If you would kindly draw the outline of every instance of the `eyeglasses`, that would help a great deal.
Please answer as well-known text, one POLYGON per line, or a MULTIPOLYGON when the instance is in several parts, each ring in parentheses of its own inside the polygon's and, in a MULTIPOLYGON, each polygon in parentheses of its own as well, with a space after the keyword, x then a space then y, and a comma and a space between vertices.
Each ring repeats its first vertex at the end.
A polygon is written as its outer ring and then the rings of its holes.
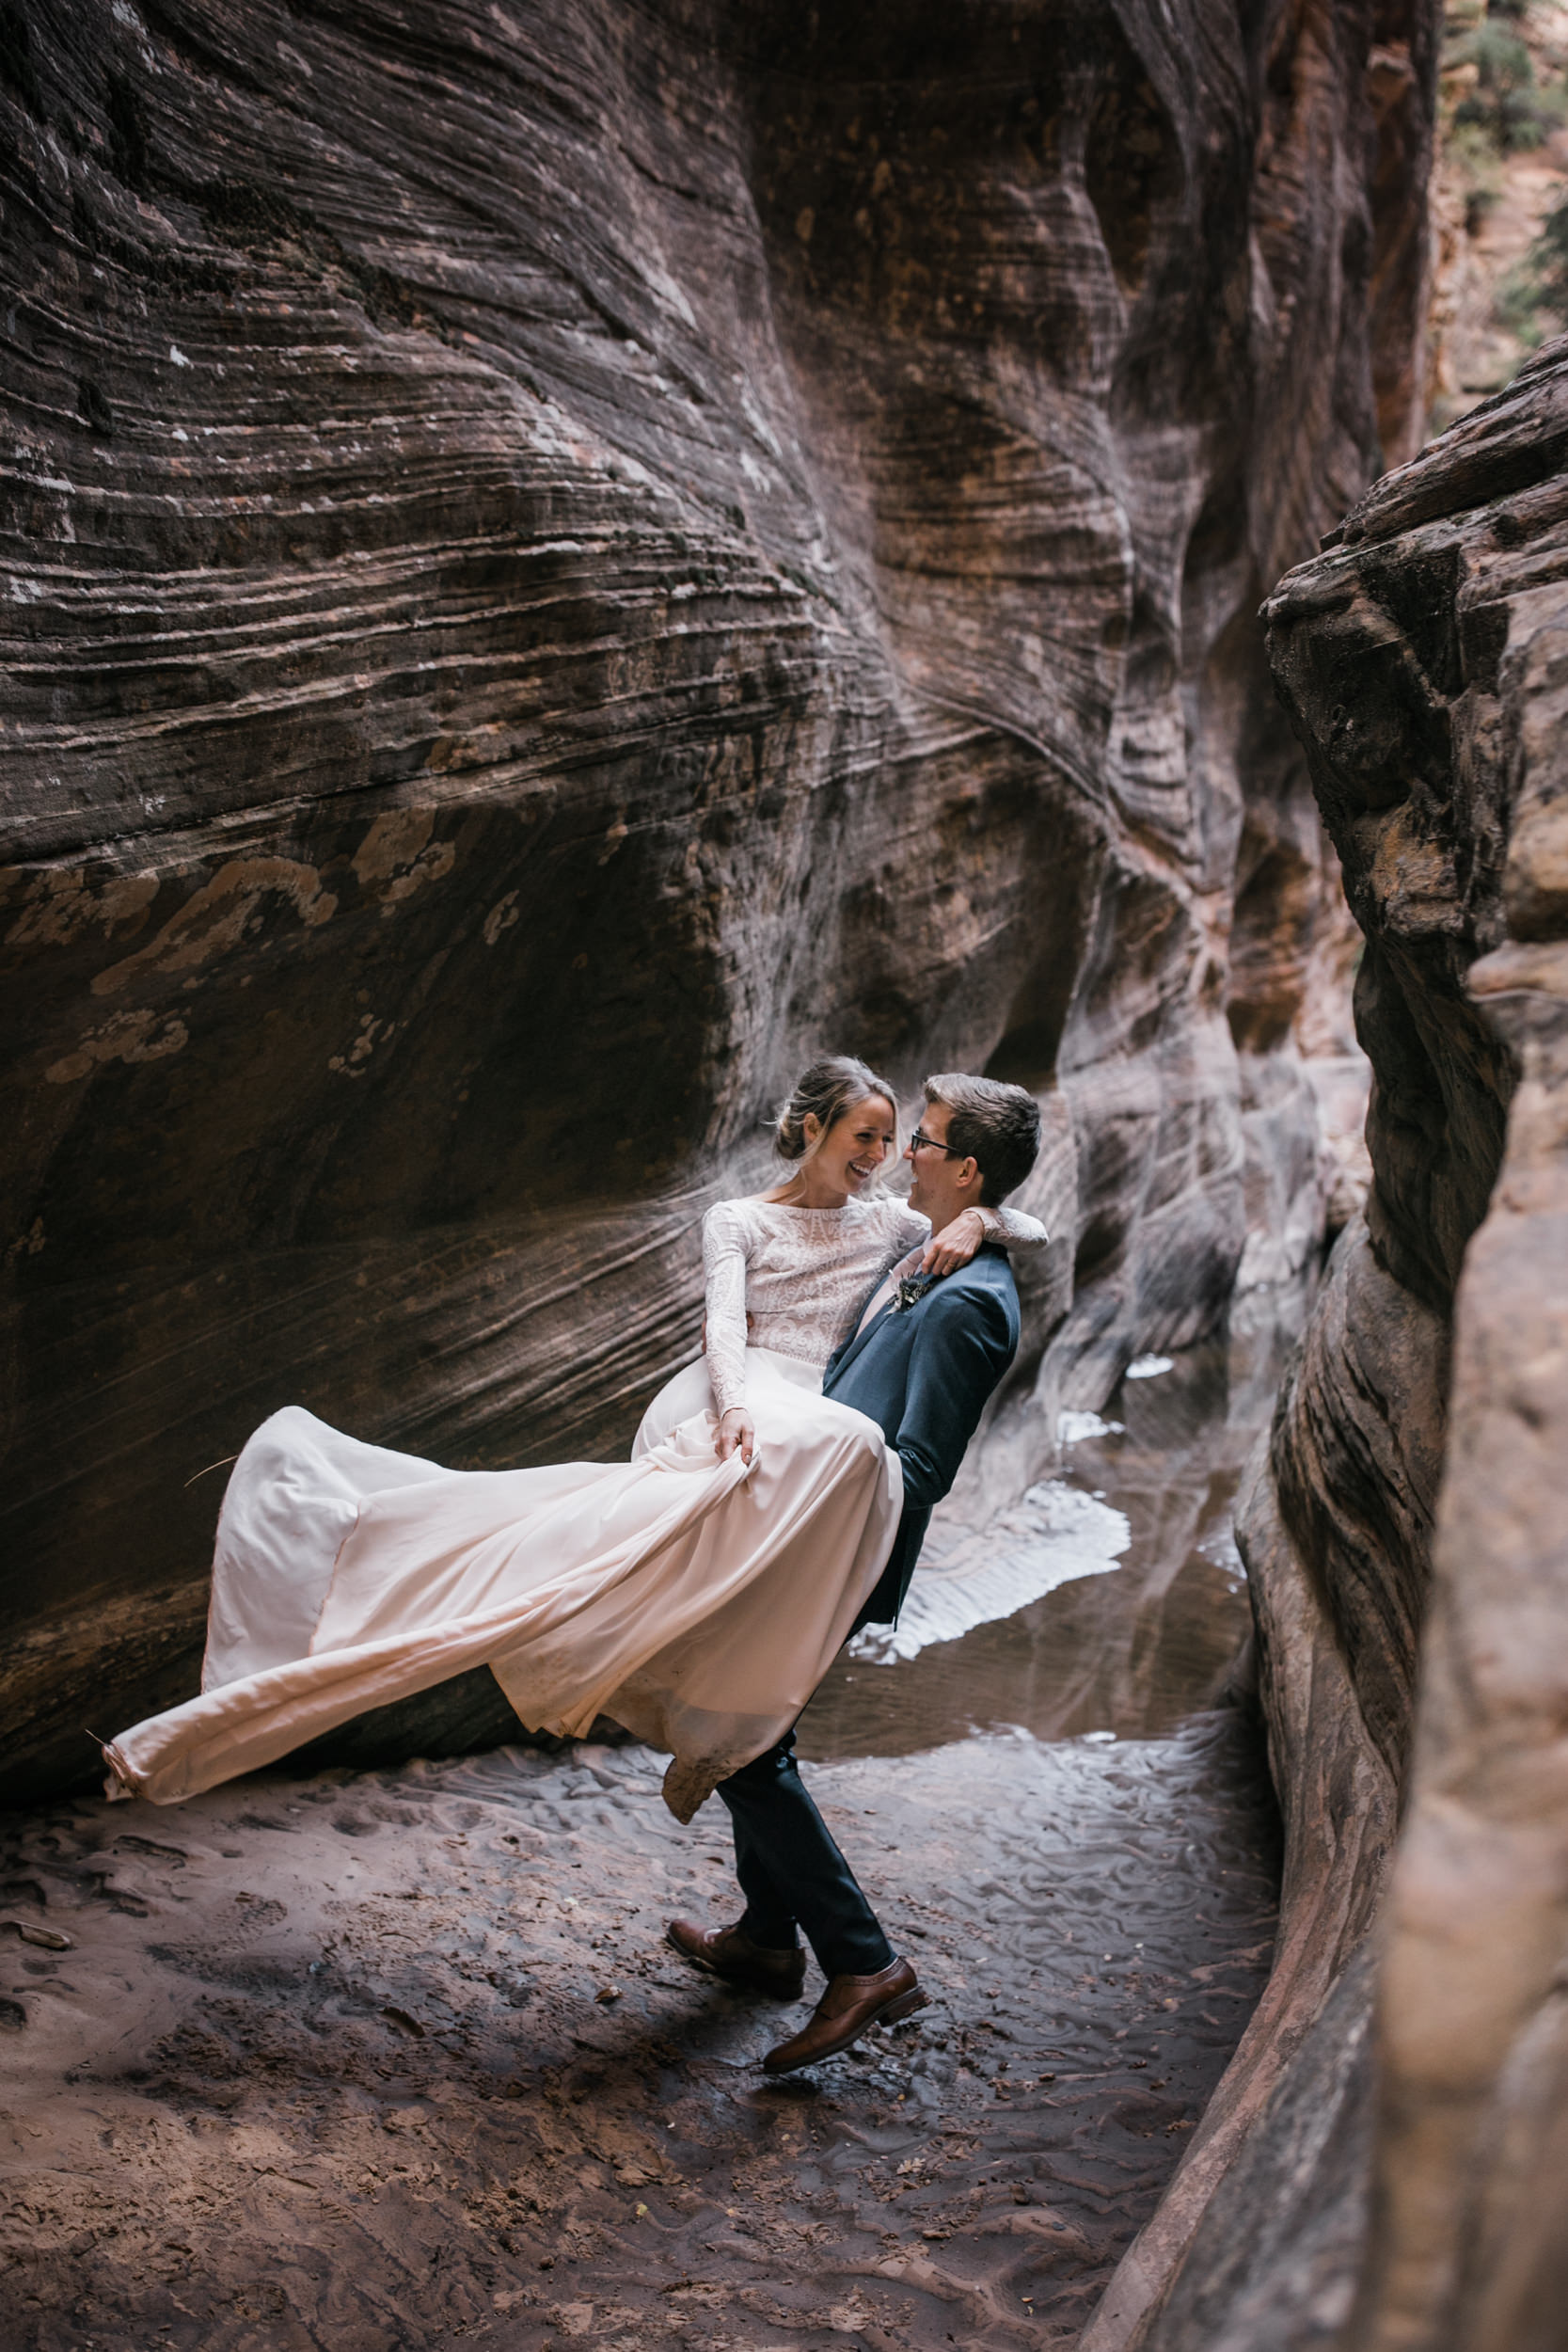
POLYGON ((911 1152, 921 1148, 930 1148, 939 1150, 946 1155, 966 1156, 955 1148, 929 1136, 917 1128, 909 1139, 911 1152))

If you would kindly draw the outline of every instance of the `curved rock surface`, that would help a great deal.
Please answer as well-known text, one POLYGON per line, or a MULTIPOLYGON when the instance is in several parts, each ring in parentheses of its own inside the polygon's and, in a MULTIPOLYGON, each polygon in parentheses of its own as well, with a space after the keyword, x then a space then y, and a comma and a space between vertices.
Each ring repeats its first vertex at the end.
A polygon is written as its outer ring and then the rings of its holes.
POLYGON ((1360 2352, 1541 2352, 1560 2341, 1568 2199, 1562 2157, 1562 1922, 1568 1903, 1568 1795, 1560 1738, 1568 1681, 1568 1185, 1562 1099, 1568 1070, 1568 809, 1562 708, 1568 671, 1568 342, 1562 342, 1352 509, 1338 545, 1285 580, 1269 607, 1275 669, 1301 735, 1368 948, 1357 981, 1357 1025, 1373 1066, 1369 1215, 1341 1239, 1243 1518, 1288 1848, 1280 1974, 1206 2121, 1205 2137, 1247 2135, 1245 2168, 1201 2180, 1202 2141, 1091 2343, 1136 2341, 1153 2352, 1265 2352, 1331 2343, 1360 2352))
MULTIPOLYGON (((633 12, 573 0, 488 8, 28 0, 0 40, 7 400, 3 482, 8 1072, 4 1789, 14 1796, 80 1779, 102 1731, 192 1687, 222 1459, 288 1397, 369 1436, 475 1466, 619 1447, 652 1385, 695 1343, 695 1219, 716 1188, 755 1181, 759 1120, 811 1050, 860 1050, 911 1089, 924 1068, 966 1063, 1027 1080, 1046 1096, 1052 1145, 1028 1198, 1058 1232, 1018 1378, 1048 1409, 1016 1416, 990 1479, 1017 1493, 1058 1399, 1097 1404, 1133 1352, 1190 1339, 1220 1311, 1255 1228, 1259 1278, 1304 1263, 1323 1223, 1315 1097, 1302 1066, 1345 945, 1301 758, 1269 695, 1255 605, 1412 429, 1432 8, 1235 10, 1218 0, 729 11, 694 0, 633 12)), ((495 1731, 471 1688, 425 1711, 419 1746, 495 1731)))

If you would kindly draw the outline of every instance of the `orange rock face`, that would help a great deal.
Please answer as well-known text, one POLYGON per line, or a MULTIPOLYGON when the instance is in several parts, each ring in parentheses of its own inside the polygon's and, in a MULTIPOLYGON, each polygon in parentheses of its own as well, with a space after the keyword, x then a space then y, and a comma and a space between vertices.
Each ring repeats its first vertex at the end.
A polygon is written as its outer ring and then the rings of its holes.
MULTIPOLYGON (((94 1764, 87 1740, 191 1688, 222 1460, 289 1397, 368 1436, 479 1465, 618 1447, 653 1383, 694 1345, 697 1212, 762 1172, 759 1121, 812 1051, 859 1050, 912 1089, 927 1067, 987 1067, 1047 1096, 1051 1147, 1030 1195, 1060 1237, 1035 1294, 1021 1390, 1094 1405, 1132 1353, 1189 1338, 1222 1311, 1252 1228, 1292 1236, 1268 1279, 1299 1269, 1322 1225, 1315 1098, 1298 1058, 1337 961, 1330 879, 1299 753, 1271 698, 1254 612, 1261 594, 1357 493, 1409 424, 1431 80, 1428 6, 1238 13, 1214 0, 852 10, 537 6, 325 8, 40 2, 8 17, 0 80, 8 422, 3 474, 7 1014, 5 1786, 17 1795, 74 1782, 94 1764)), ((410 1737, 423 1746, 495 1727, 470 1693, 410 1737)))

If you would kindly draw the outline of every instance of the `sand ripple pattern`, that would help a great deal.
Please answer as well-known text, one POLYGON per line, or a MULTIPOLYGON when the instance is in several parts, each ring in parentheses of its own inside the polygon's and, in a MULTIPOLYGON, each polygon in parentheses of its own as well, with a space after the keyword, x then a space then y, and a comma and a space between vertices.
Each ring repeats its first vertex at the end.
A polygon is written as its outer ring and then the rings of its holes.
POLYGON ((1264 1980, 1273 1929, 1274 1833, 1251 1741, 1234 1717, 1212 1715, 1163 1742, 1043 1744, 1022 1733, 818 1769, 814 1780, 899 1943, 915 1954, 937 2000, 922 2019, 790 2085, 766 2085, 754 2061, 798 2012, 754 2002, 686 1972, 659 1941, 671 1910, 724 1916, 731 1903, 723 1819, 712 1806, 685 1833, 663 1812, 656 1759, 637 1748, 497 1754, 366 1775, 270 1776, 208 1794, 146 1828, 96 1803, 10 1820, 0 1858, 4 1912, 71 1938, 70 1949, 5 1939, 8 2089, 0 2120, 0 2337, 17 2352, 399 2352, 462 2335, 515 2352, 566 2346, 998 2346, 1066 2343, 1176 2165, 1264 1980))

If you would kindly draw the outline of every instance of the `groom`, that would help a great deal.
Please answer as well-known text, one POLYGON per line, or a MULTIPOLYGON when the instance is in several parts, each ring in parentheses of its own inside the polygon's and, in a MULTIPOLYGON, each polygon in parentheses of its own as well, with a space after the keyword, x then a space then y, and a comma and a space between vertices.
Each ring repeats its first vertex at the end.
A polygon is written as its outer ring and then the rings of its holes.
MULTIPOLYGON (((862 1890, 799 1776, 793 1729, 779 1745, 720 1784, 717 1791, 732 1815, 738 1879, 747 1908, 736 1925, 714 1931, 676 1919, 669 1939, 685 1956, 731 1982, 789 2000, 800 1996, 806 1966, 796 1931, 802 1928, 829 1983, 805 2028, 768 2053, 763 2062, 769 2074, 789 2073, 845 2049, 876 2023, 907 2018, 927 2002, 911 1962, 895 1955, 862 1890)), ((867 1297, 853 1331, 826 1366, 822 1391, 877 1422, 902 1462, 904 1506, 892 1554, 856 1625, 896 1620, 935 1505, 948 1492, 988 1398, 1013 1359, 1021 1328, 1016 1289, 1006 1251, 986 1244, 966 1266, 942 1279, 922 1278, 920 1247, 867 1297)), ((955 1073, 927 1079, 922 1121, 905 1151, 914 1171, 908 1200, 939 1232, 968 1208, 996 1206, 1029 1174, 1039 1147, 1040 1120, 1037 1101, 1022 1088, 955 1073)))

